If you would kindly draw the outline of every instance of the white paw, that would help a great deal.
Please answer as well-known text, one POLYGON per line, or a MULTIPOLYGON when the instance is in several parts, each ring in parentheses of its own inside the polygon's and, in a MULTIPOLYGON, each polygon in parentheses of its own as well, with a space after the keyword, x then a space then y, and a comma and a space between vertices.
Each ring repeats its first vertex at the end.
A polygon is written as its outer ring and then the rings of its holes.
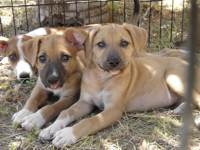
POLYGON ((184 103, 183 101, 181 104, 176 107, 173 111, 173 114, 178 115, 182 115, 184 112, 186 105, 185 101, 184 103))
POLYGON ((34 128, 39 129, 45 124, 45 120, 40 112, 35 112, 37 113, 34 113, 24 118, 22 123, 21 125, 23 129, 24 127, 24 129, 29 131, 33 129, 34 128))
POLYGON ((199 127, 200 129, 200 115, 197 115, 194 120, 194 122, 198 129, 199 127))
POLYGON ((39 138, 42 139, 48 140, 52 139, 52 138, 56 132, 62 129, 66 126, 66 124, 65 120, 56 120, 53 124, 46 128, 41 131, 39 135, 39 138))
POLYGON ((20 110, 20 111, 15 113, 12 117, 13 123, 17 124, 21 124, 24 118, 27 116, 32 115, 30 114, 34 113, 26 109, 24 109, 20 110))
POLYGON ((74 134, 73 132, 73 128, 71 127, 67 127, 57 132, 56 133, 54 136, 54 140, 52 141, 53 145, 54 145, 59 148, 61 148, 67 145, 70 145, 76 142, 77 140, 77 139, 74 134))

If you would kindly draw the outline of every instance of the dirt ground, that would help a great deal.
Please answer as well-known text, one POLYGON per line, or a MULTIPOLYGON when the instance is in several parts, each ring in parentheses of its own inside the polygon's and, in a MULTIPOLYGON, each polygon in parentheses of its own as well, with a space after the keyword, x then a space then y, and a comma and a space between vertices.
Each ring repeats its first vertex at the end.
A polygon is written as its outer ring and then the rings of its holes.
MULTIPOLYGON (((75 144, 66 148, 66 149, 77 150, 103 150, 101 149, 110 150, 132 150, 136 149, 141 150, 174 150, 178 148, 180 136, 179 134, 181 130, 181 117, 172 115, 169 110, 158 110, 156 111, 140 113, 132 113, 124 114, 122 118, 117 122, 113 125, 94 135, 89 136, 81 139, 75 144)), ((22 107, 25 101, 28 97, 33 86, 35 81, 28 81, 24 83, 16 81, 16 80, 13 76, 12 70, 9 63, 4 60, 0 62, 0 149, 3 150, 11 149, 9 150, 23 149, 32 150, 30 149, 39 150, 45 150, 50 149, 54 150, 55 148, 51 145, 51 141, 40 141, 37 137, 38 131, 27 132, 20 128, 16 128, 12 123, 11 118, 14 112, 19 111, 22 107)), ((200 150, 200 132, 194 127, 192 128, 191 145, 191 149, 196 150, 200 150)))

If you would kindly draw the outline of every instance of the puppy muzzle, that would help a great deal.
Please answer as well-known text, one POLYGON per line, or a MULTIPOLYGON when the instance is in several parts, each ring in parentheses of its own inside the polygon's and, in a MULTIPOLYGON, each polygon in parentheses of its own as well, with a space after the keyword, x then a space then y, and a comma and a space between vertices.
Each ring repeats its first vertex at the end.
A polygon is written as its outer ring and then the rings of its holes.
POLYGON ((65 80, 67 77, 67 72, 61 62, 57 59, 53 60, 49 60, 39 72, 41 79, 42 82, 45 87, 51 89, 55 90, 56 89, 62 88, 62 87, 64 84, 65 80))
POLYGON ((124 64, 122 60, 119 56, 115 54, 116 55, 109 55, 105 61, 104 62, 101 68, 102 69, 106 71, 119 70, 121 70, 123 68, 124 64))
POLYGON ((31 66, 24 60, 20 60, 17 64, 15 68, 15 71, 17 75, 17 79, 20 80, 28 79, 32 77, 33 73, 31 66))
POLYGON ((62 87, 63 85, 63 83, 60 76, 58 75, 51 75, 47 77, 46 82, 46 87, 52 89, 57 89, 62 87))

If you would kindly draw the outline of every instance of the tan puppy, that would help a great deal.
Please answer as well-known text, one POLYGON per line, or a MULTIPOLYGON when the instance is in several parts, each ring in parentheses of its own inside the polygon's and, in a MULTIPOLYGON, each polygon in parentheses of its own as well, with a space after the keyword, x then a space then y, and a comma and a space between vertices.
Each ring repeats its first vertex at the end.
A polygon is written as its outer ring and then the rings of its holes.
POLYGON ((87 36, 85 33, 77 29, 70 28, 65 31, 63 35, 52 35, 41 37, 34 38, 26 42, 24 42, 23 46, 25 57, 33 67, 36 67, 39 73, 37 82, 32 92, 30 97, 27 101, 23 109, 13 115, 13 122, 19 124, 28 131, 35 127, 40 128, 46 123, 53 118, 59 114, 61 110, 67 108, 77 100, 79 95, 81 76, 82 76, 78 60, 77 62, 76 54, 79 49, 83 49, 82 43, 83 44, 87 36), (59 96, 59 100, 51 105, 47 105, 39 109, 43 105, 47 102, 48 96, 50 92, 55 95, 59 96), (30 53, 30 49, 32 50, 30 53))
MULTIPOLYGON (((147 38, 145 30, 128 24, 120 25, 113 24, 100 27, 90 33, 89 39, 87 40, 86 45, 87 67, 83 74, 80 99, 68 109, 62 112, 54 123, 39 134, 42 139, 46 134, 47 139, 53 135, 54 135, 53 145, 60 147, 74 143, 80 138, 89 134, 93 134, 117 121, 122 115, 123 111, 144 111, 151 110, 155 108, 166 107, 175 103, 178 99, 178 97, 183 96, 186 83, 185 74, 187 63, 181 59, 170 57, 151 56, 139 57, 140 50, 142 50, 145 46, 147 38), (90 118, 84 119, 70 127, 67 127, 57 132, 56 131, 60 129, 81 117, 89 113, 93 110, 94 106, 98 107, 103 110, 98 114, 90 118)), ((194 100, 199 107, 199 98, 200 84, 198 80, 197 81, 193 92, 194 94, 194 100)), ((197 76, 200 76, 200 70, 196 69, 197 76)))

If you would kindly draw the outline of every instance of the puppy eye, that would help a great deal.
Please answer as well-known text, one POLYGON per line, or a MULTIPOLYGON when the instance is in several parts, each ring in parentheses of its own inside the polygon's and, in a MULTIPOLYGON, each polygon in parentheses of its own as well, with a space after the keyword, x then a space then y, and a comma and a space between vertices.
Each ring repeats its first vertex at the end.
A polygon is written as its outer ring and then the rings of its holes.
POLYGON ((106 43, 103 41, 99 42, 98 41, 97 46, 100 48, 105 48, 106 47, 106 43))
POLYGON ((46 56, 45 55, 41 55, 40 57, 39 55, 39 59, 40 63, 45 63, 46 61, 46 56))
POLYGON ((9 60, 13 62, 17 60, 17 56, 14 52, 13 54, 11 54, 8 56, 9 60))
POLYGON ((124 40, 123 39, 120 43, 120 47, 126 48, 129 44, 129 42, 124 40))
POLYGON ((70 56, 65 54, 64 55, 63 54, 61 58, 62 62, 67 62, 69 60, 70 56))

